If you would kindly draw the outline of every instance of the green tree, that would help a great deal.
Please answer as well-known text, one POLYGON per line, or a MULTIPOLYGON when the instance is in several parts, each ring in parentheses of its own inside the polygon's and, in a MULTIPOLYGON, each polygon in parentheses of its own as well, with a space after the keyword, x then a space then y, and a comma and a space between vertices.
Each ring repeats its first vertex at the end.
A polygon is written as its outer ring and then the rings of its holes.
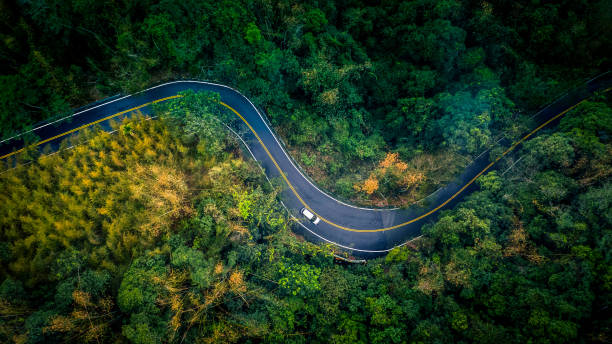
POLYGON ((437 222, 433 226, 425 228, 424 232, 430 234, 434 239, 439 240, 444 247, 449 247, 473 244, 476 239, 480 239, 489 234, 490 230, 490 225, 488 220, 483 220, 478 217, 473 209, 467 209, 461 208, 454 213, 444 213, 437 222))
POLYGON ((282 290, 293 296, 297 296, 297 295, 305 297, 312 295, 320 289, 319 277, 321 273, 321 269, 307 264, 292 264, 286 261, 280 260, 277 264, 278 283, 282 290))

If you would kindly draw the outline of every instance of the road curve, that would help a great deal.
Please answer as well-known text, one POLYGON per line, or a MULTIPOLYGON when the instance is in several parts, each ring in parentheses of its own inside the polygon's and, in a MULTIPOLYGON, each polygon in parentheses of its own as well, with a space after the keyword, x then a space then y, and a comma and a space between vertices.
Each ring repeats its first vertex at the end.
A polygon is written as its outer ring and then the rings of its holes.
MULTIPOLYGON (((96 103, 63 119, 40 125, 31 131, 41 139, 36 146, 50 145, 52 149, 58 149, 60 141, 87 127, 98 125, 110 131, 109 120, 125 117, 138 110, 146 114, 152 113, 151 105, 179 97, 179 93, 186 90, 219 92, 222 105, 235 114, 248 129, 241 137, 254 157, 263 169, 268 178, 280 178, 286 184, 281 196, 283 203, 300 223, 295 230, 311 241, 331 243, 358 257, 369 258, 382 255, 394 248, 402 245, 420 235, 422 225, 435 220, 441 210, 450 208, 475 189, 474 181, 481 175, 495 168, 496 162, 516 149, 521 143, 530 138, 541 129, 558 121, 560 117, 599 91, 608 91, 612 85, 612 73, 608 72, 593 79, 560 98, 533 116, 535 126, 518 141, 513 143, 502 141, 498 142, 507 148, 503 154, 491 162, 488 150, 479 155, 462 173, 457 179, 426 198, 426 207, 413 206, 407 209, 370 209, 357 207, 341 202, 321 190, 304 175, 287 153, 267 123, 265 117, 251 101, 239 92, 227 86, 201 81, 178 81, 166 83, 131 95, 96 103), (319 216, 322 220, 316 225, 305 220, 298 212, 304 206, 319 216)), ((0 160, 9 158, 23 150, 23 134, 0 142, 0 160)))

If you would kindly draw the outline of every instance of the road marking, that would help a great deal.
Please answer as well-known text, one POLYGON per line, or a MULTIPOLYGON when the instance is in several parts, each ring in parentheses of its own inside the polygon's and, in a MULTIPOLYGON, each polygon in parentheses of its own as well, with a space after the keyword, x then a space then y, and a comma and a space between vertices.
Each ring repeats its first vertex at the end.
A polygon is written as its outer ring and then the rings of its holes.
MULTIPOLYGON (((488 170, 496 163, 535 133, 550 123, 589 99, 590 98, 586 98, 551 118, 536 128, 512 145, 492 162, 491 162, 473 178, 454 194, 435 208, 411 220, 393 226, 375 229, 356 229, 343 226, 334 223, 318 214, 311 208, 307 204, 300 196, 290 182, 259 136, 243 116, 230 106, 222 102, 219 103, 229 109, 242 119, 253 133, 268 155, 285 181, 296 196, 302 205, 311 211, 323 221, 330 225, 346 231, 357 232, 378 232, 390 230, 405 226, 420 220, 438 211, 464 191, 468 187, 479 177, 488 170)), ((607 92, 612 88, 608 88, 602 92, 607 92)))
MULTIPOLYGON (((491 162, 473 178, 454 194, 435 208, 413 219, 400 224, 388 227, 373 229, 356 229, 343 226, 334 223, 321 216, 308 206, 290 182, 268 149, 254 129, 240 113, 226 103, 219 101, 220 104, 235 113, 248 127, 255 136, 266 152, 287 184, 303 206, 311 211, 322 220, 332 226, 346 231, 357 232, 381 232, 396 229, 418 221, 438 211, 464 191, 468 187, 479 177, 489 169, 502 158, 535 133, 553 121, 562 116, 590 98, 590 97, 577 103, 560 113, 551 118, 530 132, 512 145, 492 162, 491 162)), ((134 111, 152 104, 168 100, 183 97, 180 95, 175 95, 152 101, 106 117, 70 130, 66 132, 44 140, 30 146, 27 148, 35 147, 40 145, 90 126, 129 112, 134 111)), ((0 157, 1 160, 25 150, 25 147, 18 150, 0 157)), ((611 87, 601 92, 604 93, 612 89, 611 87)))
MULTIPOLYGON (((323 241, 348 250, 361 252, 366 253, 381 253, 388 252, 396 248, 401 247, 421 237, 420 235, 409 240, 405 242, 388 249, 382 250, 370 250, 360 249, 343 245, 330 240, 320 235, 313 231, 302 223, 299 219, 294 216, 287 207, 282 200, 279 200, 284 209, 286 210, 288 215, 298 224, 309 232, 323 241)), ((247 150, 260 168, 264 176, 270 185, 272 185, 271 181, 265 173, 265 171, 253 153, 250 149, 248 145, 241 136, 228 126, 220 121, 230 132, 231 132, 237 137, 247 150)))
POLYGON ((88 127, 102 122, 121 115, 127 113, 128 113, 153 104, 180 97, 179 95, 172 96, 163 98, 143 104, 127 110, 111 115, 95 121, 70 130, 63 133, 41 141, 20 149, 4 155, 0 156, 0 160, 11 156, 19 153, 23 151, 27 148, 31 148, 36 147, 54 140, 60 137, 62 137, 88 127))

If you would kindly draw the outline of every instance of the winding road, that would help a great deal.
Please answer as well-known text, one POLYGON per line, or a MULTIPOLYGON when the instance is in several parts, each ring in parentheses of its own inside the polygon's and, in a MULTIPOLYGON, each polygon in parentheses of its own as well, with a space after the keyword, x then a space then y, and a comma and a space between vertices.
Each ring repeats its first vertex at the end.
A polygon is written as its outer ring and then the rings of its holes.
MULTIPOLYGON (((357 207, 341 202, 318 188, 300 169, 288 154, 266 121, 265 116, 250 100, 237 91, 227 86, 201 81, 179 81, 166 83, 128 96, 117 97, 93 104, 69 116, 50 123, 41 124, 31 131, 41 139, 34 146, 50 145, 53 150, 57 150, 61 141, 85 128, 99 125, 105 130, 110 130, 109 121, 127 116, 138 110, 146 114, 151 114, 153 104, 167 101, 179 97, 179 92, 187 90, 219 92, 222 105, 237 116, 248 129, 240 137, 269 178, 280 178, 286 184, 281 196, 284 205, 299 222, 296 231, 311 241, 331 243, 358 257, 369 258, 379 256, 419 236, 423 225, 436 219, 441 210, 450 208, 476 188, 474 181, 481 175, 495 168, 498 161, 515 150, 521 143, 530 138, 542 128, 556 123, 560 117, 599 91, 609 91, 612 85, 612 73, 608 72, 593 79, 558 99, 533 116, 535 127, 513 143, 502 140, 498 143, 506 147, 506 152, 491 162, 488 150, 478 156, 462 173, 457 179, 427 197, 425 207, 414 206, 407 209, 370 209, 357 207), (316 225, 306 220, 298 211, 305 206, 322 220, 316 225)), ((0 142, 0 160, 9 158, 24 150, 24 133, 0 142)))

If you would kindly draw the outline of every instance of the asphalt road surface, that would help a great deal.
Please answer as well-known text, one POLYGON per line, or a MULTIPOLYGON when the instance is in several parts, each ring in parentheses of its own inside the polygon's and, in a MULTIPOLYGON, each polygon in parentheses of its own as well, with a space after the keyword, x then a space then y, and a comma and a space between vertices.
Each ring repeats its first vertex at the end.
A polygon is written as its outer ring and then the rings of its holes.
MULTIPOLYGON (((588 82, 558 99, 533 116, 534 127, 517 142, 497 142, 507 148, 503 155, 491 162, 489 151, 483 152, 468 166, 457 179, 427 197, 425 201, 426 206, 414 206, 407 209, 371 209, 356 207, 342 202, 321 190, 301 172, 297 165, 287 153, 266 121, 265 116, 249 99, 228 86, 198 81, 179 81, 167 83, 128 96, 112 98, 89 106, 64 119, 38 125, 32 131, 40 140, 35 145, 39 147, 50 146, 52 151, 60 148, 59 143, 82 129, 98 125, 105 130, 110 130, 109 121, 127 116, 137 110, 150 115, 152 103, 169 101, 185 90, 219 92, 222 104, 239 118, 248 129, 241 137, 268 177, 281 179, 285 185, 281 198, 285 206, 300 223, 294 230, 311 241, 331 243, 358 257, 371 258, 385 254, 395 247, 400 246, 419 236, 423 225, 436 219, 441 210, 451 208, 464 197, 476 189, 475 180, 480 175, 496 168, 496 162, 514 152, 522 142, 532 137, 542 128, 556 124, 560 117, 597 92, 608 91, 612 85, 612 73, 608 72, 588 82), (306 207, 322 219, 316 226, 298 212, 302 207, 306 207)), ((10 159, 24 148, 23 134, 0 142, 0 159, 10 159)))

